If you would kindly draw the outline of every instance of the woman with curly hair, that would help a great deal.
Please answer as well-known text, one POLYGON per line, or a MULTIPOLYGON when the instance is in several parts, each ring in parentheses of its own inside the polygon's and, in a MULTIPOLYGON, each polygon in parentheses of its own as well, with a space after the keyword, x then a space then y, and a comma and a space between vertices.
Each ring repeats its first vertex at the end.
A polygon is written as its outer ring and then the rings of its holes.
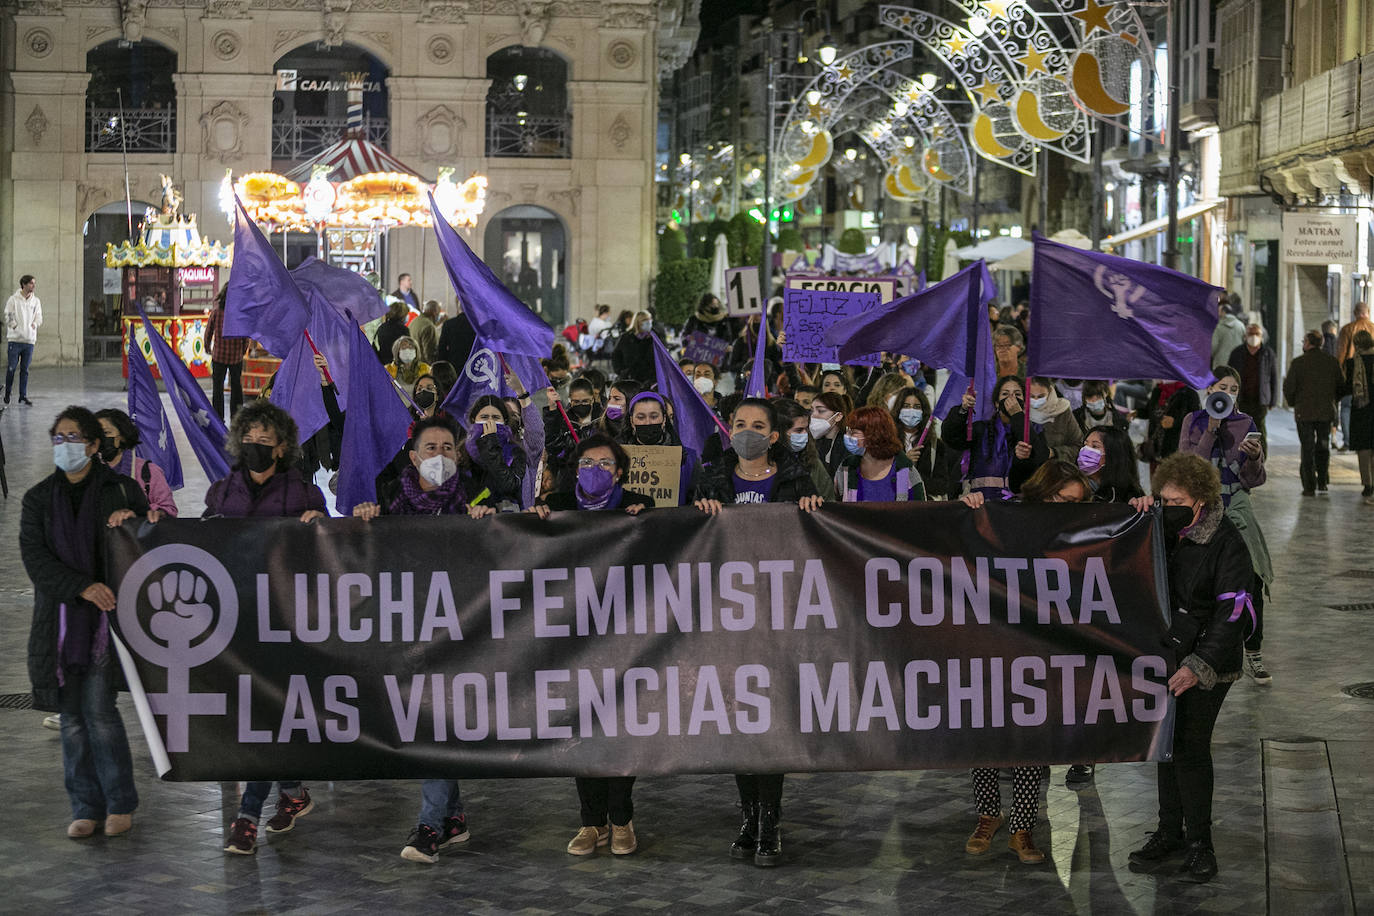
POLYGON ((849 456, 842 461, 835 475, 835 490, 842 502, 892 502, 923 501, 926 497, 925 485, 918 470, 902 450, 896 427, 889 413, 882 406, 865 406, 856 409, 849 418, 848 428, 844 435, 844 445, 849 456))

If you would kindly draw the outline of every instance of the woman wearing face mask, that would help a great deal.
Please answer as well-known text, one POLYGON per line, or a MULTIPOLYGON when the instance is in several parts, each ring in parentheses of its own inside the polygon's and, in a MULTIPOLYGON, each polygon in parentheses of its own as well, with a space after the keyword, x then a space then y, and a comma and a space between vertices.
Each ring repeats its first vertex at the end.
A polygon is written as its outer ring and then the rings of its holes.
POLYGON ((997 381, 997 410, 989 420, 968 422, 976 403, 976 394, 967 393, 942 423, 942 439, 950 449, 967 453, 964 477, 970 490, 979 492, 989 499, 1009 499, 1038 468, 1052 457, 1042 430, 1032 424, 1030 442, 1024 441, 1023 391, 1021 378, 1010 376, 997 381))
POLYGON ((419 358, 418 344, 410 336, 403 336, 393 343, 393 359, 387 366, 388 373, 401 384, 412 387, 420 376, 430 374, 430 367, 419 358))
POLYGON ((836 471, 835 488, 839 498, 845 502, 891 502, 924 501, 926 497, 924 482, 913 464, 901 450, 897 430, 889 414, 882 407, 867 406, 856 409, 850 416, 844 438, 844 445, 849 455, 836 471))
POLYGON ((904 372, 899 370, 887 372, 876 377, 864 401, 866 406, 875 406, 890 412, 895 408, 899 391, 913 386, 911 377, 904 372))
POLYGON ((1094 428, 1104 427, 1118 429, 1124 432, 1129 432, 1129 421, 1126 415, 1117 410, 1112 400, 1107 381, 1090 380, 1083 383, 1082 390, 1082 405, 1073 411, 1074 418, 1085 435, 1094 428))
MULTIPOLYGON (((1197 455, 1181 452, 1161 462, 1152 480, 1152 488, 1165 509, 1164 521, 1172 618, 1169 636, 1177 666, 1167 685, 1176 699, 1172 761, 1157 765, 1159 824, 1147 844, 1130 854, 1131 864, 1156 871, 1182 856, 1174 874, 1185 881, 1207 882, 1218 873, 1211 835, 1213 781, 1212 734, 1221 706, 1232 684, 1241 677, 1243 634, 1255 623, 1248 604, 1253 580, 1252 562, 1244 539, 1224 510, 1222 479, 1213 465, 1197 455)), ((1148 496, 1131 503, 1141 512, 1151 504, 1148 496)))
MULTIPOLYGON (((532 508, 541 518, 548 519, 552 511, 619 511, 633 516, 654 505, 653 498, 623 489, 621 483, 629 468, 629 456, 621 445, 605 435, 593 433, 576 445, 573 457, 576 474, 572 488, 550 494, 546 501, 532 508)), ((600 847, 608 845, 614 855, 632 854, 638 847, 633 825, 632 776, 616 777, 577 777, 575 781, 581 809, 581 828, 565 848, 569 854, 579 856, 591 855, 600 847)))
POLYGON ((821 460, 810 432, 811 411, 791 399, 779 398, 768 402, 774 407, 780 429, 784 431, 787 446, 808 472, 819 496, 828 501, 835 499, 834 480, 833 475, 821 460))
POLYGON ((1060 396, 1051 379, 1036 377, 1030 380, 1030 416, 1033 428, 1038 427, 1042 430, 1053 457, 1070 463, 1074 462, 1083 439, 1083 433, 1073 415, 1070 402, 1060 396))
POLYGON ((115 592, 105 581, 103 531, 146 513, 151 522, 159 519, 135 481, 94 460, 102 439, 101 423, 85 408, 69 407, 58 415, 50 431, 54 471, 24 494, 19 541, 22 561, 35 589, 27 658, 34 705, 39 710, 59 712, 63 768, 73 817, 66 834, 73 839, 89 838, 100 826, 108 837, 129 831, 138 800, 129 745, 115 697, 123 681, 111 641, 107 614, 116 608, 115 592))
POLYGON ((143 492, 150 508, 167 516, 176 517, 178 512, 172 491, 160 467, 134 454, 133 449, 140 441, 136 427, 128 414, 118 409, 108 408, 95 412, 102 431, 99 453, 101 461, 114 472, 132 478, 143 492))
POLYGON ((416 380, 412 390, 412 399, 419 412, 419 419, 423 420, 434 417, 440 403, 439 384, 432 374, 425 374, 416 380))
MULTIPOLYGON (((719 514, 725 504, 741 505, 795 501, 802 511, 811 512, 823 505, 808 474, 793 455, 791 449, 779 442, 779 424, 770 401, 747 397, 740 402, 731 416, 731 446, 716 464, 703 473, 694 504, 699 510, 713 516, 719 514)), ((743 818, 739 833, 729 851, 733 858, 752 858, 757 866, 775 866, 781 861, 780 811, 784 774, 735 774, 743 818)))
POLYGON ((1266 482, 1267 476, 1259 429, 1254 420, 1234 407, 1242 388, 1239 373, 1229 366, 1214 367, 1215 382, 1206 390, 1207 397, 1219 391, 1231 398, 1231 413, 1223 419, 1212 418, 1205 410, 1196 410, 1184 420, 1178 452, 1199 456, 1210 462, 1218 471, 1221 483, 1221 500, 1227 516, 1239 531, 1249 550, 1255 576, 1249 587, 1255 613, 1255 626, 1245 641, 1244 671, 1260 686, 1269 686, 1273 679, 1262 658, 1264 610, 1264 593, 1274 577, 1271 559, 1263 533, 1254 514, 1249 492, 1266 482))
POLYGON ((459 465, 465 476, 465 489, 473 500, 481 500, 501 511, 512 511, 522 507, 527 458, 522 442, 515 440, 505 402, 495 395, 485 395, 474 401, 468 411, 469 430, 460 453, 459 465))
POLYGON ((620 442, 628 424, 627 412, 630 400, 643 391, 642 386, 631 380, 619 380, 607 389, 604 414, 600 425, 603 432, 620 442))
MULTIPOLYGON (((298 468, 297 426, 291 416, 277 406, 262 400, 248 403, 235 415, 229 427, 227 444, 235 463, 229 475, 211 485, 206 497, 205 517, 297 517, 305 524, 324 517, 325 501, 319 488, 305 479, 298 468)), ((256 851, 258 822, 273 781, 248 780, 224 848, 227 853, 250 855, 256 851)), ((313 811, 313 801, 299 780, 280 780, 276 812, 267 825, 268 833, 291 831, 297 819, 313 811)))
POLYGON ((1092 501, 1106 503, 1126 503, 1143 494, 1139 481, 1139 467, 1128 433, 1107 425, 1090 429, 1076 458, 1076 466, 1088 479, 1092 488, 1092 501))
POLYGON ((691 368, 691 375, 694 387, 702 395, 703 399, 714 411, 718 406, 716 391, 718 379, 715 367, 711 363, 702 362, 694 364, 691 368))
POLYGON ((545 434, 545 449, 548 466, 554 475, 555 489, 569 489, 577 472, 572 458, 578 441, 596 433, 602 412, 593 384, 587 379, 577 379, 570 383, 565 410, 559 410, 560 399, 553 389, 548 390, 549 406, 544 412, 542 420, 545 434))
POLYGON ((935 422, 926 396, 920 389, 909 386, 898 391, 890 410, 890 414, 898 431, 901 449, 908 459, 915 465, 923 480, 931 481, 934 470, 934 453, 938 436, 926 435, 925 442, 921 441, 926 429, 935 422))
POLYGON ((666 402, 658 393, 645 391, 635 396, 629 404, 628 423, 622 436, 621 443, 629 445, 674 446, 682 448, 682 467, 680 480, 679 499, 684 504, 690 493, 700 467, 700 457, 696 452, 682 444, 669 420, 666 402))
POLYGON ((612 363, 615 373, 619 378, 630 379, 642 382, 656 378, 653 359, 654 345, 651 336, 653 332, 653 320, 649 312, 642 310, 634 314, 631 331, 621 336, 612 357, 612 363))
POLYGON ((846 428, 846 418, 853 408, 847 397, 839 393, 831 391, 818 394, 812 403, 809 429, 820 458, 832 477, 848 453, 843 446, 843 435, 846 428))

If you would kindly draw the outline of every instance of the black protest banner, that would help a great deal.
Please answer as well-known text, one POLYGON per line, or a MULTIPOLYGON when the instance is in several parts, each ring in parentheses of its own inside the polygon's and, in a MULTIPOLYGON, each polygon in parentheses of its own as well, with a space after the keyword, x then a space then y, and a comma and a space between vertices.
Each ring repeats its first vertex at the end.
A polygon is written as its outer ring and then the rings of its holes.
POLYGON ((338 519, 306 525, 293 519, 172 521, 112 532, 109 561, 118 589, 117 626, 146 730, 176 779, 522 776, 877 770, 955 766, 1161 759, 1172 747, 1161 539, 1150 519, 1114 506, 916 504, 834 505, 810 515, 788 505, 729 508, 713 519, 691 509, 491 517, 338 519))

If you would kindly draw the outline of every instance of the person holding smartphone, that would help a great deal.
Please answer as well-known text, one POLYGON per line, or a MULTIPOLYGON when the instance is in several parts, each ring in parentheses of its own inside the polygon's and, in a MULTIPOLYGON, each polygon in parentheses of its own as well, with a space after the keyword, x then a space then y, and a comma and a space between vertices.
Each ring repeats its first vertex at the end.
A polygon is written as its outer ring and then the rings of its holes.
POLYGON ((1239 530, 1249 550, 1254 571, 1250 592, 1255 611, 1254 627, 1245 640, 1244 673, 1261 686, 1270 686, 1272 678, 1263 661, 1262 652, 1264 591, 1273 579, 1273 570, 1266 542, 1254 514, 1249 495, 1250 491, 1266 481, 1265 461, 1262 434, 1254 420, 1236 407, 1241 391, 1242 379, 1236 369, 1223 365, 1214 368, 1215 380, 1205 393, 1204 403, 1220 392, 1229 398, 1229 413, 1219 417, 1212 415, 1205 409, 1194 411, 1184 420, 1179 452, 1197 455, 1211 462, 1220 474, 1223 505, 1227 516, 1239 530))

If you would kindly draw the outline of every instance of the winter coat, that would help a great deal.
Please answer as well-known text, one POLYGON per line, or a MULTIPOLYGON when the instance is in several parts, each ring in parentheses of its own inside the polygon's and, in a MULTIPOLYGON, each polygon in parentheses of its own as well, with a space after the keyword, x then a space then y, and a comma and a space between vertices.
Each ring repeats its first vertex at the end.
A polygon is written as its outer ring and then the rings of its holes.
POLYGON ((393 357, 393 346, 395 342, 408 334, 408 329, 403 319, 394 319, 388 316, 376 331, 375 344, 380 361, 384 364, 392 363, 393 357))
MULTIPOLYGON (((512 442, 510 465, 505 464, 500 438, 494 434, 480 436, 475 440, 478 457, 474 462, 464 448, 462 471, 465 475, 464 488, 473 500, 485 489, 491 491, 484 501, 486 505, 499 508, 501 502, 508 501, 524 509, 524 481, 528 460, 523 442, 512 442)), ((474 427, 473 433, 478 431, 479 427, 474 427)))
POLYGON ((1019 492, 1022 485, 1038 468, 1053 457, 1044 433, 1039 424, 1031 424, 1031 456, 1026 459, 1015 458, 1014 447, 1022 438, 1024 423, 1019 413, 1007 423, 1006 454, 986 453, 985 442, 991 441, 995 434, 994 424, 1001 420, 974 421, 971 436, 968 430, 968 414, 961 405, 952 409, 942 424, 942 441, 952 449, 971 452, 966 478, 971 489, 1001 498, 1001 490, 1008 489, 1014 493, 1019 492))
POLYGON ((1206 510, 1195 526, 1168 548, 1168 561, 1171 610, 1170 642, 1175 646, 1180 667, 1188 667, 1198 676, 1200 689, 1211 689, 1216 683, 1237 680, 1241 671, 1243 642, 1253 623, 1245 612, 1235 619, 1235 595, 1250 590, 1254 577, 1250 555, 1240 533, 1219 506, 1206 510))
MULTIPOLYGON (((552 511, 576 511, 581 508, 578 506, 575 491, 560 491, 549 494, 544 503, 552 511)), ((648 508, 653 508, 656 504, 652 497, 627 490, 622 490, 621 498, 616 506, 607 508, 608 510, 625 509, 635 505, 642 505, 648 508)))
MULTIPOLYGON (((1259 405, 1266 407, 1276 407, 1279 390, 1277 358, 1272 347, 1262 344, 1258 352, 1259 380, 1259 405)), ((1244 378, 1248 348, 1243 345, 1234 349, 1230 355, 1228 364, 1242 375, 1242 400, 1246 386, 1244 378)))
POLYGON ((105 522, 116 510, 129 509, 141 516, 148 512, 148 502, 134 479, 118 474, 94 461, 86 486, 99 487, 95 560, 97 572, 93 575, 73 568, 57 557, 52 526, 53 488, 64 485, 56 479, 62 471, 56 471, 30 489, 24 496, 21 511, 19 542, 22 562, 34 588, 34 606, 28 646, 28 667, 35 708, 44 711, 58 711, 60 707, 57 660, 60 605, 76 601, 82 591, 96 582, 109 583, 103 571, 105 522))
POLYGON ((1336 417, 1336 402, 1339 398, 1344 381, 1340 363, 1321 349, 1309 349, 1292 361, 1283 383, 1284 399, 1294 410, 1295 422, 1333 421, 1336 417))
POLYGON ((469 318, 461 311, 446 319, 440 327, 435 355, 437 360, 449 362, 460 374, 467 362, 476 340, 476 333, 469 318))
POLYGON ((654 358, 654 344, 651 336, 640 337, 635 333, 625 333, 620 337, 612 357, 612 365, 617 378, 634 380, 651 385, 657 379, 654 358))
POLYGON ((295 467, 276 471, 260 489, 256 490, 246 469, 236 466, 229 475, 211 485, 206 497, 205 518, 218 517, 237 518, 260 517, 298 517, 308 511, 327 512, 323 495, 317 486, 306 480, 299 469, 295 467))
MULTIPOLYGON (((775 448, 769 454, 777 464, 777 481, 769 502, 798 502, 804 497, 816 495, 816 489, 808 471, 790 452, 775 448)), ((739 462, 739 457, 732 448, 726 451, 716 463, 702 470, 693 499, 714 499, 728 506, 735 502, 734 474, 739 462)))
POLYGON ((1212 335, 1211 354, 1211 366, 1215 367, 1230 358, 1230 354, 1237 348, 1243 345, 1247 325, 1236 316, 1228 312, 1218 323, 1212 335))

